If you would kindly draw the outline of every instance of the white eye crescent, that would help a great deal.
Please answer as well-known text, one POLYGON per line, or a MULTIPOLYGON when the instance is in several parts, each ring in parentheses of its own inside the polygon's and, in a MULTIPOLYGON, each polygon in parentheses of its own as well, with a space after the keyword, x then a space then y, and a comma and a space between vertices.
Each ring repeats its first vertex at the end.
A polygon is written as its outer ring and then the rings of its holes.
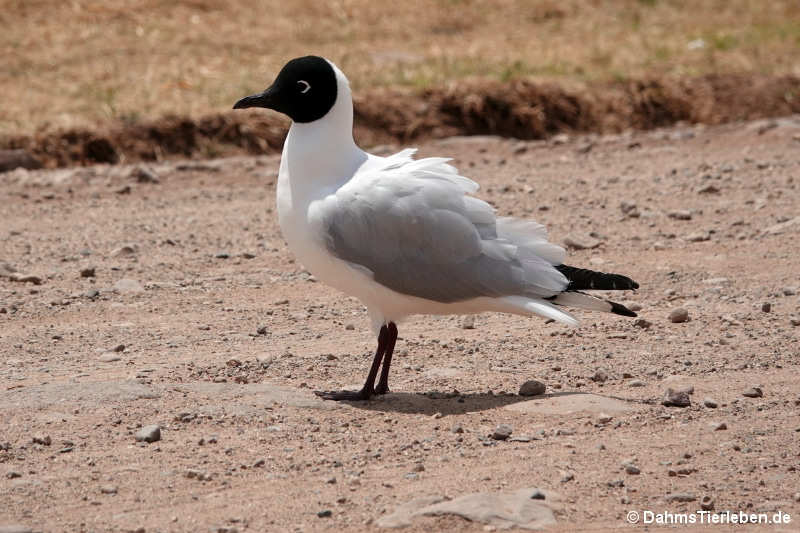
POLYGON ((309 91, 311 87, 309 83, 304 80, 298 80, 297 83, 301 88, 300 92, 302 93, 300 94, 304 94, 309 91))

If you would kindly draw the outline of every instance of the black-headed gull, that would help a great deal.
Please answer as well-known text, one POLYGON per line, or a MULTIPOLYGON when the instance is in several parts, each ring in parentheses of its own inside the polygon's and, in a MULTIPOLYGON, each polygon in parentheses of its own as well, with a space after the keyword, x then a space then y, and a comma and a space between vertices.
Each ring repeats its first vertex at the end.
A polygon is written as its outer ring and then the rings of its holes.
POLYGON ((293 120, 283 149, 277 185, 277 207, 282 234, 299 261, 318 279, 364 302, 378 337, 378 347, 365 384, 360 391, 317 392, 322 398, 334 400, 364 400, 388 392, 388 375, 397 334, 396 322, 412 314, 469 314, 490 311, 529 315, 537 314, 570 325, 577 325, 576 319, 560 308, 564 305, 628 316, 637 315, 622 305, 589 295, 582 290, 634 290, 639 285, 628 277, 565 266, 565 249, 547 241, 546 229, 537 222, 496 217, 492 206, 473 196, 479 185, 464 177, 443 158, 412 159, 414 148, 384 158, 365 152, 354 143, 352 98, 347 78, 332 62, 320 57, 308 56, 290 60, 267 90, 238 100, 233 109, 260 107, 277 110, 293 120))

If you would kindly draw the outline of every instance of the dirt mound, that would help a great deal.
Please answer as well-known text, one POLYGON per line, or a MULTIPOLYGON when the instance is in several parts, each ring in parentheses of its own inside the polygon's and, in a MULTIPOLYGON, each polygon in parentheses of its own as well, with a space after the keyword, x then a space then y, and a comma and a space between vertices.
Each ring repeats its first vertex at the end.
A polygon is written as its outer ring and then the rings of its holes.
MULTIPOLYGON (((630 129, 649 129, 667 126, 680 121, 711 124, 800 113, 800 78, 793 76, 768 77, 751 74, 718 74, 694 78, 678 79, 665 78, 607 83, 580 89, 567 89, 559 85, 520 80, 506 83, 474 81, 414 92, 392 89, 375 90, 356 97, 356 137, 362 145, 413 141, 457 135, 489 134, 524 139, 541 139, 562 131, 609 133, 630 129)), ((122 161, 157 160, 173 157, 205 158, 246 153, 260 154, 279 152, 289 122, 275 114, 236 113, 232 111, 200 118, 168 117, 149 123, 111 125, 93 130, 74 130, 0 139, 0 148, 26 150, 49 167, 122 161)))

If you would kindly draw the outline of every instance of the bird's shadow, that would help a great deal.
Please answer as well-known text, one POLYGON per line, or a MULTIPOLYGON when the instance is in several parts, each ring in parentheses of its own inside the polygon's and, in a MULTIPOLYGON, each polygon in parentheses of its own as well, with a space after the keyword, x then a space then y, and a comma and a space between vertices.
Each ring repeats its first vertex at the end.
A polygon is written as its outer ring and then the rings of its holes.
POLYGON ((517 403, 566 396, 592 394, 587 392, 573 391, 567 391, 531 396, 524 396, 508 394, 500 395, 485 393, 463 394, 419 393, 409 393, 399 392, 373 398, 365 402, 345 402, 354 407, 370 411, 393 412, 411 414, 433 415, 438 413, 443 416, 456 415, 493 409, 517 403))

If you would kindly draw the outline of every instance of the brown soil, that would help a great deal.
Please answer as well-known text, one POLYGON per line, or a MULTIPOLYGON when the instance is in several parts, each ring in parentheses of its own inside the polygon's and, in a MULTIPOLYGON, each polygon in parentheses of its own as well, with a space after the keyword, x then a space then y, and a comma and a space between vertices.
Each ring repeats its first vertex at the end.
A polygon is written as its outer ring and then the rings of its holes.
MULTIPOLYGON (((459 135, 489 134, 522 139, 543 139, 560 132, 611 133, 631 129, 648 130, 682 122, 712 124, 800 113, 800 78, 792 76, 768 77, 751 74, 736 75, 713 75, 684 79, 661 78, 597 85, 580 89, 567 89, 560 85, 518 81, 508 83, 476 81, 417 92, 394 89, 375 89, 358 96, 356 103, 356 135, 361 144, 368 146, 397 142, 419 141, 459 135)), ((183 117, 169 117, 151 123, 114 125, 94 130, 74 130, 0 139, 0 148, 25 148, 49 168, 81 164, 156 161, 176 157, 205 158, 244 154, 279 153, 288 123, 274 112, 228 112, 195 120, 183 117)))
MULTIPOLYGON (((792 524, 759 529, 796 532, 800 516, 799 473, 800 305, 797 272, 800 118, 537 141, 474 137, 422 142, 421 155, 449 155, 501 214, 534 218, 548 226, 556 243, 569 235, 598 242, 596 248, 570 251, 570 264, 627 274, 642 284, 639 293, 622 298, 642 306, 639 323, 618 316, 580 313, 580 329, 499 314, 479 315, 473 329, 462 329, 460 317, 416 317, 401 325, 389 396, 355 406, 317 400, 311 390, 358 386, 365 375, 374 345, 362 305, 319 283, 295 262, 281 239, 273 208, 277 156, 152 164, 159 181, 139 182, 132 167, 104 165, 85 168, 7 172, 0 179, 0 287, 0 527, 17 522, 38 531, 381 531, 376 522, 412 498, 539 487, 562 495, 555 531, 645 530, 625 523, 628 510, 695 511, 707 495, 717 511, 790 513, 792 524), (665 390, 692 387, 691 407, 661 406, 665 390), (536 378, 547 383, 548 395, 532 399, 515 394, 524 381, 536 378), (485 438, 502 422, 529 442, 495 441, 485 438), (148 423, 162 426, 161 441, 137 444, 134 434, 148 423), (677 306, 688 310, 690 321, 674 324, 666 317, 677 306), (763 390, 763 398, 742 395, 753 386, 763 390), (687 494, 688 503, 669 499, 674 493, 687 494), (641 473, 625 472, 631 462, 641 473)), ((474 104, 455 90, 430 99, 430 106, 447 110, 446 101, 493 108, 503 120, 470 122, 463 106, 448 116, 467 131, 518 127, 513 114, 487 95, 474 104)), ((718 117, 715 107, 629 106, 652 123, 718 117)), ((485 525, 447 516, 423 518, 405 531, 486 531, 485 525)), ((571 121, 570 107, 595 109, 579 99, 554 105, 565 118, 541 125, 543 135, 571 121)), ((279 128, 265 142, 279 144, 279 128)), ((708 525, 679 529, 709 532, 708 525)), ((199 137, 202 125, 185 125, 199 137)), ((422 138, 427 127, 407 133, 422 138)), ((676 94, 662 88, 646 94, 676 94)))

